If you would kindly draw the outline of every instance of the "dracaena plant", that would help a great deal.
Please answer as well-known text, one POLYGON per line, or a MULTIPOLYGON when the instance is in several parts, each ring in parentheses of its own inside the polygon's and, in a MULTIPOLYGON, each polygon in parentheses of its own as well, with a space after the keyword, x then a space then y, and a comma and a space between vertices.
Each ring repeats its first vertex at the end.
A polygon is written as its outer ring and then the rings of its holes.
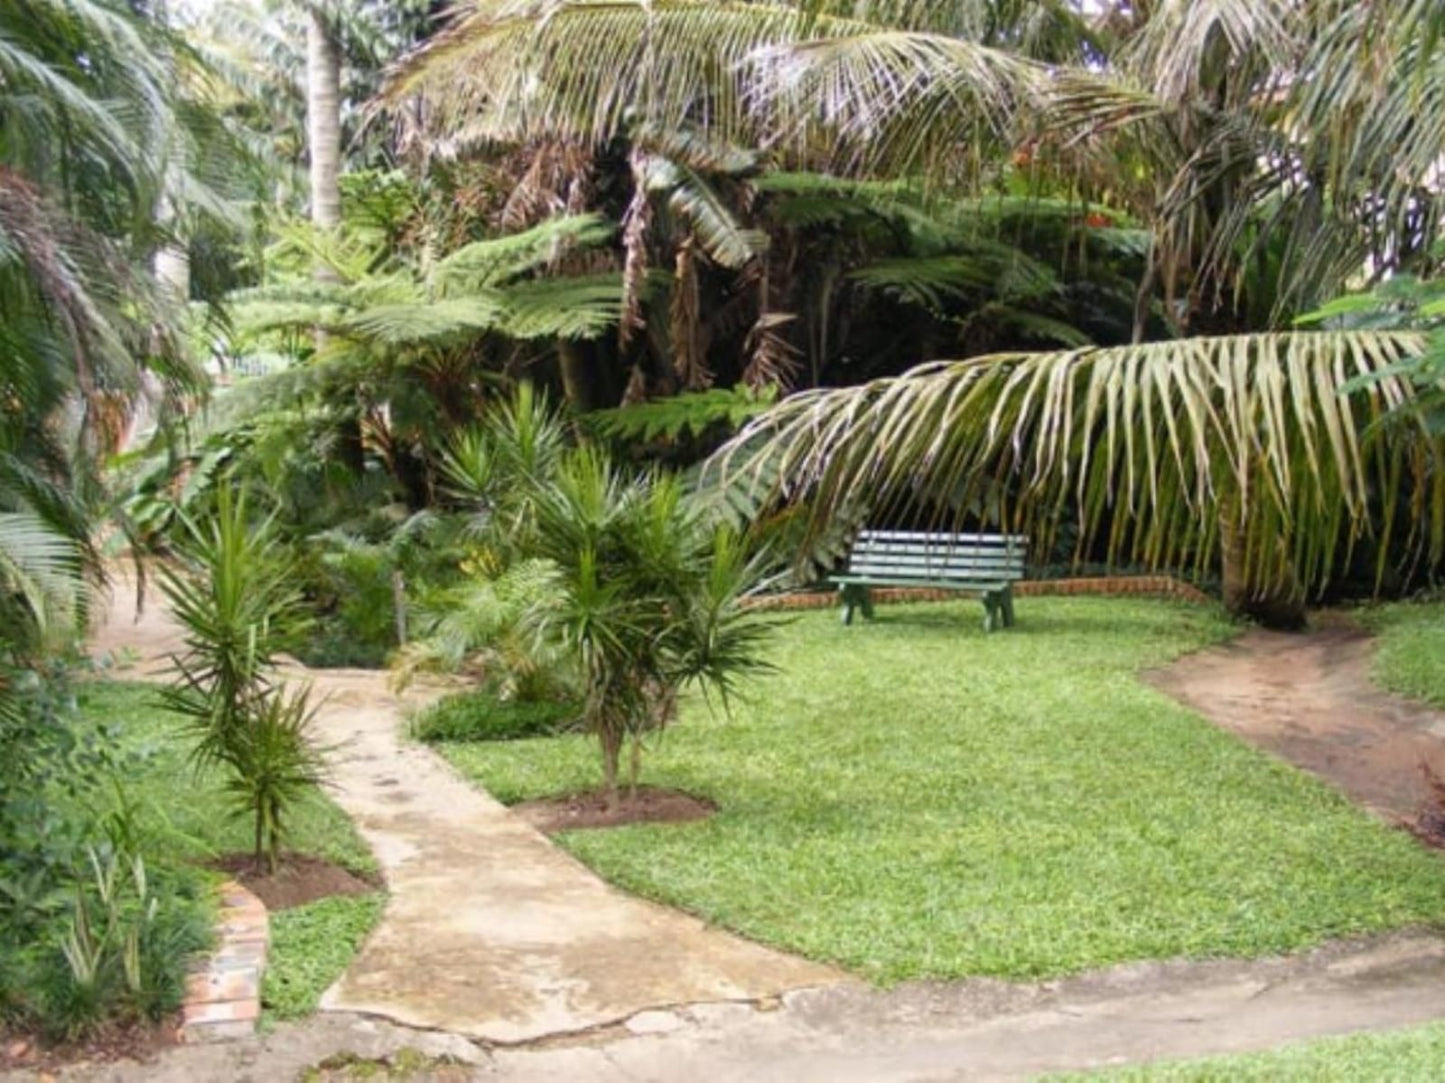
POLYGON ((185 720, 193 741, 197 768, 222 771, 238 812, 253 818, 256 868, 274 871, 284 836, 287 809, 324 778, 323 760, 311 737, 312 712, 307 688, 290 693, 274 674, 282 636, 298 624, 301 595, 293 580, 294 564, 278 538, 273 519, 254 517, 245 494, 226 483, 217 488, 214 511, 206 518, 183 517, 184 535, 178 546, 179 566, 162 569, 161 586, 185 634, 185 649, 173 659, 175 679, 161 694, 165 703, 185 720))

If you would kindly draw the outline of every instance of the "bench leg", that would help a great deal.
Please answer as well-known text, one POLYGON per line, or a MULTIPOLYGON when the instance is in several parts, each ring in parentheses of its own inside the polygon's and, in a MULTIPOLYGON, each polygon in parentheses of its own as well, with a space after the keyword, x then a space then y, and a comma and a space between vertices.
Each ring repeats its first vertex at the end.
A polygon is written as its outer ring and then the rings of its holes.
POLYGON ((981 595, 981 600, 985 610, 983 621, 983 628, 986 634, 992 632, 998 620, 999 601, 996 593, 991 592, 981 595))
POLYGON ((865 619, 872 620, 874 616, 874 611, 870 588, 860 584, 846 584, 839 589, 843 606, 842 623, 846 626, 851 625, 855 612, 860 611, 865 619))
POLYGON ((1001 596, 1001 610, 1004 628, 1011 628, 1015 626, 1014 598, 1011 585, 1004 587, 1001 596))

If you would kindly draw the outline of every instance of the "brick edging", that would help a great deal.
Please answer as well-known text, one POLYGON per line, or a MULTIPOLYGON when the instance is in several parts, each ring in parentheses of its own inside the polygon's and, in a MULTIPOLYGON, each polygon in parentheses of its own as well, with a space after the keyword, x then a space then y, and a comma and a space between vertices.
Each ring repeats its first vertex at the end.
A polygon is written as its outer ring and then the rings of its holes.
POLYGON ((187 1043, 217 1042, 254 1035, 260 1014, 262 980, 266 964, 269 940, 269 920, 265 905, 241 884, 230 882, 221 885, 216 951, 198 963, 187 979, 179 1039, 187 1043))
MULTIPOLYGON (((1014 584, 1014 593, 1019 596, 1082 595, 1117 596, 1146 596, 1170 598, 1198 604, 1210 604, 1212 599, 1201 590, 1171 576, 1140 576, 1094 577, 1050 580, 1026 580, 1014 584)), ((745 606, 762 610, 797 610, 830 608, 838 604, 837 592, 812 591, 744 599, 745 606)), ((876 602, 927 602, 955 600, 959 596, 951 591, 923 588, 880 588, 871 593, 876 602)))

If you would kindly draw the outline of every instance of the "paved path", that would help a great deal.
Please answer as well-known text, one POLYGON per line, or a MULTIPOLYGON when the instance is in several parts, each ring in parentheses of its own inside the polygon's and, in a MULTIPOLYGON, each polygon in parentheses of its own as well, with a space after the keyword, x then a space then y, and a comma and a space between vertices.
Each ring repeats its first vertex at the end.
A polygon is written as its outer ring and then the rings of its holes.
POLYGON ((179 1047, 151 1063, 92 1067, 65 1073, 65 1078, 97 1083, 226 1083, 234 1081, 353 1080, 368 1077, 365 1069, 318 1076, 303 1073, 324 1062, 393 1058, 411 1066, 401 1079, 503 1083, 939 1083, 958 1080, 1021 1080, 1041 1073, 1256 1050, 1332 1034, 1407 1025, 1445 1016, 1445 942, 1422 936, 1399 936, 1368 943, 1337 945, 1300 957, 1249 962, 1139 964, 1039 986, 987 981, 907 985, 885 992, 848 984, 787 994, 769 1010, 743 1003, 706 1004, 634 1016, 627 1025, 592 1034, 587 1041, 541 1042, 522 1047, 490 1048, 437 1032, 412 1030, 357 1016, 324 1013, 302 1023, 279 1026, 267 1036, 231 1045, 179 1047), (443 1059, 421 1066, 418 1055, 443 1059))
MULTIPOLYGON (((310 680, 325 702, 317 717, 320 741, 336 748, 330 757, 334 797, 352 818, 378 858, 391 895, 383 919, 342 979, 325 994, 324 1009, 363 1013, 503 1044, 584 1030, 627 1018, 644 1009, 677 1004, 761 999, 789 990, 841 981, 839 972, 760 947, 674 910, 650 904, 613 889, 479 789, 465 782, 429 750, 397 739, 405 704, 389 690, 385 674, 367 671, 313 671, 293 665, 287 678, 310 680)), ((180 633, 155 599, 136 621, 133 590, 119 589, 107 623, 96 635, 93 648, 136 659, 131 676, 157 677, 180 644, 180 633)))

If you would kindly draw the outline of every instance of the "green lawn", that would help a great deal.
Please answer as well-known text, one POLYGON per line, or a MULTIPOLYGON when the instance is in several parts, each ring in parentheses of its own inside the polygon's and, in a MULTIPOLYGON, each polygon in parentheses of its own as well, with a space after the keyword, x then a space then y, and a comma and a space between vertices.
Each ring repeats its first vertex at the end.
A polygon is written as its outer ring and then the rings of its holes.
MULTIPOLYGON (((975 975, 1041 977, 1139 958, 1260 954, 1299 948, 1328 938, 1445 919, 1445 862, 1377 823, 1320 783, 1249 748, 1139 683, 1135 672, 1231 634, 1213 611, 1147 600, 1024 599, 1018 629, 983 636, 975 603, 880 608, 877 624, 843 629, 832 611, 804 614, 780 633, 773 655, 781 672, 758 683, 728 722, 695 703, 647 756, 645 781, 708 796, 722 808, 709 822, 572 833, 562 844, 611 880, 767 942, 838 963, 880 982, 975 975)), ((583 737, 565 736, 501 743, 442 745, 458 768, 508 802, 597 785, 595 748, 583 737)))
POLYGON ((1380 1033, 1361 1033, 1309 1042, 1265 1052, 1192 1061, 1131 1067, 1096 1073, 1059 1075, 1050 1078, 1059 1081, 1097 1081, 1101 1083, 1234 1083, 1240 1081, 1299 1083, 1381 1083, 1445 1078, 1445 1024, 1435 1023, 1414 1028, 1380 1033))
MULTIPOLYGON (((180 862, 201 862, 220 854, 249 851, 251 840, 248 821, 229 816, 216 777, 198 777, 186 758, 188 748, 181 720, 158 705, 155 686, 117 681, 95 681, 77 685, 77 701, 84 720, 113 729, 121 749, 137 758, 125 774, 126 799, 135 806, 138 824, 146 836, 143 851, 168 855, 180 862)), ((380 916, 382 895, 378 894, 328 899, 271 914, 272 945, 263 999, 269 1011, 283 1019, 312 1011, 322 992, 342 971, 363 938, 380 916)), ((320 791, 294 812, 290 848, 316 855, 364 875, 378 870, 373 856, 341 809, 320 791)))
POLYGON ((1413 603, 1401 602, 1359 610, 1361 621, 1379 637, 1379 647, 1375 667, 1375 679, 1386 689, 1445 707, 1445 603, 1413 603))

